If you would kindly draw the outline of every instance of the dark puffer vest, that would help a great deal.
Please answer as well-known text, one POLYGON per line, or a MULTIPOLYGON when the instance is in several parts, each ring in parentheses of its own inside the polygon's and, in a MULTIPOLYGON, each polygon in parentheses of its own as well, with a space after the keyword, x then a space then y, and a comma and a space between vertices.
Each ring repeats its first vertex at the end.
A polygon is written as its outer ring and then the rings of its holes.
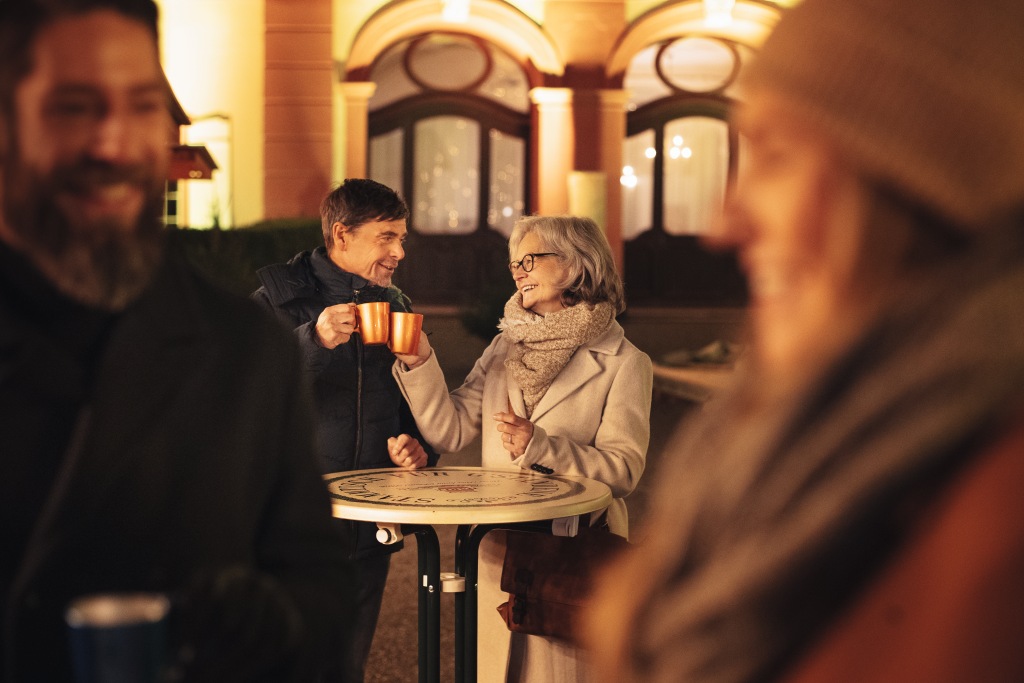
MULTIPOLYGON (((395 358, 387 346, 366 346, 357 333, 348 342, 327 350, 316 341, 315 325, 320 314, 326 307, 338 304, 388 301, 394 311, 411 311, 411 302, 397 287, 378 287, 359 276, 342 270, 330 260, 323 246, 312 251, 299 253, 287 263, 268 266, 257 272, 262 285, 252 297, 267 306, 295 332, 314 390, 318 419, 317 446, 322 459, 324 473, 393 466, 387 451, 387 439, 405 432, 417 438, 427 451, 431 465, 436 464, 438 457, 421 439, 408 407, 391 373, 395 358)), ((397 546, 381 546, 375 539, 375 524, 357 523, 356 557, 395 551, 397 546)))

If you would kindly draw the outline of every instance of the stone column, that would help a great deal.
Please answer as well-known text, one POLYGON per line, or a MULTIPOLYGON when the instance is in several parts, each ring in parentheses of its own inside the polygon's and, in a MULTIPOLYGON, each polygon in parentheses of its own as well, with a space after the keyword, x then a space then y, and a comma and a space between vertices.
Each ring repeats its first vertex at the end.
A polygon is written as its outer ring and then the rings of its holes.
POLYGON ((530 90, 530 97, 533 104, 533 142, 535 146, 535 166, 532 172, 532 182, 535 212, 541 214, 560 214, 568 211, 568 176, 573 169, 575 145, 572 89, 564 88, 538 87, 530 90))
POLYGON ((339 181, 345 178, 359 178, 366 177, 368 166, 368 101, 374 93, 377 86, 372 82, 339 82, 335 84, 336 100, 340 115, 335 117, 334 132, 334 161, 335 177, 339 181))
POLYGON ((626 125, 628 98, 628 92, 621 89, 602 89, 596 91, 598 116, 598 139, 596 146, 599 152, 598 167, 605 175, 606 216, 605 230, 616 264, 622 274, 624 262, 624 246, 622 236, 622 192, 620 181, 623 165, 623 147, 626 136, 626 125))
MULTIPOLYGON (((623 161, 623 145, 626 135, 626 122, 628 93, 621 89, 604 89, 580 88, 571 91, 575 129, 576 151, 574 155, 574 171, 601 175, 602 188, 599 194, 594 187, 587 191, 591 197, 599 197, 604 204, 599 211, 603 217, 602 227, 608 239, 615 261, 621 272, 623 264, 622 217, 622 192, 620 183, 623 161)), ((590 176, 588 183, 593 186, 596 176, 590 176)))

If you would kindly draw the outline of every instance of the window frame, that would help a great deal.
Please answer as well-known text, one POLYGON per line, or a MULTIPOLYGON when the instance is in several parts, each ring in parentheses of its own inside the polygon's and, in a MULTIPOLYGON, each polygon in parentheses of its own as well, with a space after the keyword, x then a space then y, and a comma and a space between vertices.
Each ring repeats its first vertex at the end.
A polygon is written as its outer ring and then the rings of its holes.
POLYGON ((651 227, 639 235, 649 232, 659 232, 667 235, 664 220, 665 177, 664 172, 665 127, 669 122, 679 119, 693 117, 705 117, 724 121, 728 126, 729 156, 726 185, 727 191, 735 181, 738 164, 739 138, 735 128, 729 121, 729 112, 735 101, 723 95, 679 93, 642 106, 627 115, 626 139, 650 130, 654 132, 654 149, 658 151, 653 160, 651 227))
MULTIPOLYGON (((498 230, 489 224, 491 139, 489 134, 492 129, 509 136, 519 138, 524 142, 523 177, 524 216, 532 210, 529 178, 531 170, 530 137, 530 118, 528 114, 519 114, 482 96, 459 92, 433 92, 419 93, 390 104, 370 114, 368 133, 369 140, 399 129, 403 130, 402 143, 402 195, 410 206, 414 206, 417 199, 414 192, 415 182, 413 165, 415 148, 415 126, 419 121, 437 116, 454 116, 474 120, 479 126, 480 167, 478 171, 478 223, 473 233, 487 229, 498 230)), ((410 220, 410 230, 417 229, 410 220)), ((427 236, 431 233, 419 233, 427 236)))

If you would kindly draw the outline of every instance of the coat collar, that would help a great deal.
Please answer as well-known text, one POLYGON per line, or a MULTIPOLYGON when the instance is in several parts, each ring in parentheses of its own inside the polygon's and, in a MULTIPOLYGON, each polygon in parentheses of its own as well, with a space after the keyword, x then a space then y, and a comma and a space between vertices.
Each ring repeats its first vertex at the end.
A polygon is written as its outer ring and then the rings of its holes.
MULTIPOLYGON (((597 359, 597 355, 615 355, 621 347, 624 339, 624 330, 614 319, 604 333, 578 349, 558 374, 534 409, 530 419, 535 422, 547 412, 568 396, 572 394, 593 377, 601 372, 604 363, 597 359)), ((517 407, 517 414, 525 415, 525 406, 522 402, 522 391, 515 391, 518 405, 513 401, 513 407, 517 407)))
POLYGON ((88 307, 72 300, 60 293, 21 255, 0 242, 0 384, 21 374, 27 386, 35 386, 48 395, 63 396, 72 401, 79 401, 88 383, 89 371, 106 333, 116 318, 116 314, 88 307))
POLYGON ((377 287, 364 278, 343 269, 331 260, 325 247, 319 247, 312 253, 310 261, 314 275, 329 297, 340 297, 351 298, 352 292, 362 290, 368 287, 377 287))

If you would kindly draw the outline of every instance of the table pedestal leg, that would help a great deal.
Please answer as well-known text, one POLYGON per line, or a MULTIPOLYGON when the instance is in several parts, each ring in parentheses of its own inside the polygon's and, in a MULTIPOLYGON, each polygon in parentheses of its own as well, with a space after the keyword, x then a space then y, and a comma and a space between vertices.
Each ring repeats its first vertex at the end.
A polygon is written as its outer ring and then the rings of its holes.
POLYGON ((418 639, 419 683, 440 683, 440 555, 438 538, 432 526, 426 525, 402 525, 402 532, 407 535, 414 534, 416 538, 419 579, 418 602, 419 632, 418 639))
MULTIPOLYGON (((466 594, 470 589, 476 594, 476 583, 474 579, 471 589, 468 580, 464 585, 464 590, 454 594, 454 623, 455 653, 454 670, 456 683, 462 683, 465 679, 465 621, 464 614, 465 610, 466 594)), ((454 558, 455 564, 454 571, 459 576, 466 577, 464 546, 467 542, 472 526, 460 525, 457 529, 454 558)))
POLYGON ((477 677, 478 566, 478 553, 480 544, 486 534, 497 529, 528 531, 543 533, 551 533, 551 521, 536 522, 480 525, 470 528, 460 526, 457 534, 455 556, 456 573, 462 574, 465 578, 465 591, 461 595, 461 610, 460 606, 460 596, 456 595, 455 621, 456 683, 476 683, 477 677))

